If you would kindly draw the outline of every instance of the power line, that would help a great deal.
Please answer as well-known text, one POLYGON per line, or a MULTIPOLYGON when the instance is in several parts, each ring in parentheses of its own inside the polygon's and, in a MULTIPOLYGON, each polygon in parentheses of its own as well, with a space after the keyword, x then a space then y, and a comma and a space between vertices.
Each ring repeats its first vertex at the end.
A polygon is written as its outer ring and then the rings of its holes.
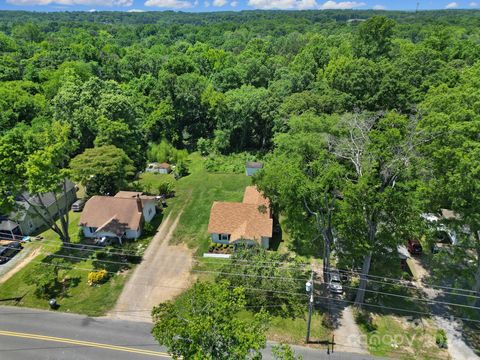
MULTIPOLYGON (((444 305, 455 306, 477 309, 480 309, 479 307, 454 303, 439 301, 435 300, 423 299, 411 296, 408 296, 373 290, 365 289, 366 292, 374 293, 413 300, 421 301, 431 303, 436 303, 444 305)), ((261 278, 275 278, 279 279, 290 280, 289 278, 283 277, 270 277, 258 275, 248 274, 230 273, 209 271, 193 270, 191 271, 196 272, 202 272, 222 274, 228 275, 261 278)), ((79 257, 59 255, 53 254, 49 254, 49 255, 58 257, 62 258, 66 258, 77 259, 85 261, 91 259, 79 257)), ((95 260, 99 262, 118 264, 125 265, 134 265, 129 263, 123 262, 119 262, 104 260, 95 260)), ((56 264, 51 264, 44 262, 39 262, 39 263, 47 265, 57 266, 61 268, 73 269, 72 268, 80 269, 82 268, 78 268, 69 266, 63 266, 56 264)), ((300 295, 304 296, 304 294, 284 292, 281 292, 287 294, 300 295)), ((345 286, 344 287, 356 290, 359 289, 355 287, 345 286)), ((264 291, 275 292, 279 292, 274 290, 264 290, 264 291)), ((92 269, 87 269, 83 268, 81 269, 87 271, 92 271, 92 269)), ((303 281, 306 280, 297 278, 292 280, 299 280, 303 281)), ((117 273, 115 272, 109 272, 112 273, 117 273)), ((188 288, 184 288, 185 290, 188 288)))
MULTIPOLYGON (((400 308, 384 306, 377 305, 363 302, 362 306, 368 306, 382 309, 386 309, 399 311, 421 315, 436 316, 448 319, 452 318, 444 315, 436 315, 430 312, 423 312, 412 310, 400 308)), ((284 294, 294 296, 300 296, 304 297, 307 295, 303 293, 297 293, 289 291, 283 291, 271 289, 264 289, 248 287, 241 287, 245 290, 254 291, 259 291, 273 293, 284 294)), ((92 269, 88 269, 84 268, 64 266, 55 264, 40 262, 32 260, 32 261, 40 264, 52 266, 56 266, 62 268, 72 269, 86 271, 92 271, 92 269)), ((342 299, 337 299, 329 297, 319 295, 315 295, 316 298, 321 299, 329 299, 333 301, 355 304, 356 302, 342 299)), ((151 288, 172 288, 182 290, 187 290, 191 288, 186 287, 178 287, 166 285, 160 285, 156 285, 151 288)), ((471 319, 459 317, 454 317, 457 319, 470 322, 480 323, 480 320, 471 319)), ((107 271, 106 269, 107 273, 117 274, 117 272, 107 271)), ((230 285, 229 288, 234 288, 239 287, 230 285)), ((144 279, 151 280, 144 277, 144 279)), ((140 276, 139 279, 142 279, 140 276)), ((413 298, 414 300, 417 298, 413 298)))
MULTIPOLYGON (((374 290, 365 289, 366 292, 374 293, 379 294, 401 298, 426 302, 440 304, 444 305, 464 307, 469 308, 476 309, 480 310, 480 307, 473 306, 447 302, 436 300, 424 299, 417 297, 412 296, 408 296, 386 292, 374 290)), ((236 276, 258 277, 260 278, 265 276, 263 276, 246 274, 238 273, 216 272, 212 271, 205 271, 191 270, 194 272, 203 272, 221 274, 236 276)), ((348 288, 355 290, 359 289, 358 287, 354 287, 343 285, 343 287, 348 288)), ((282 279, 289 280, 289 278, 283 277, 275 277, 282 279)), ((304 279, 298 279, 291 279, 294 280, 306 280, 304 279)), ((321 282, 317 282, 321 284, 326 284, 321 282)))

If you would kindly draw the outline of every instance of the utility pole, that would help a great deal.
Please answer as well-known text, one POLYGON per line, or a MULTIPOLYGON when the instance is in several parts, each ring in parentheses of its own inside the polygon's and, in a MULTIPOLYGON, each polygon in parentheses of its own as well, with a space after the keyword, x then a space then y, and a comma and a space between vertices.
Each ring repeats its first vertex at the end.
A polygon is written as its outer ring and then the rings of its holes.
POLYGON ((310 282, 309 280, 306 284, 306 291, 308 295, 309 293, 309 313, 307 325, 306 343, 308 344, 310 340, 311 319, 312 317, 314 299, 313 296, 314 287, 313 289, 314 279, 314 272, 312 268, 310 282))

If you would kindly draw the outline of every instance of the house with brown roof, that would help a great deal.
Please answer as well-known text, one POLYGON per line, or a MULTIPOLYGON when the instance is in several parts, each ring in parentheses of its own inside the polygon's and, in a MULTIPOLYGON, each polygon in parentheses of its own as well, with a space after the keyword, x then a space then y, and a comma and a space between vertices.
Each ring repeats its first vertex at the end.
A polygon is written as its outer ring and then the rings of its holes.
POLYGON ((161 163, 153 162, 155 163, 149 163, 145 171, 148 172, 155 173, 168 174, 172 171, 171 166, 171 165, 165 162, 161 163))
POLYGON ((248 186, 245 190, 242 202, 214 202, 211 209, 208 231, 211 235, 212 241, 216 243, 233 244, 241 242, 248 244, 258 244, 265 248, 269 247, 271 237, 273 230, 273 222, 269 200, 262 195, 255 186, 248 186))
POLYGON ((99 238, 103 237, 112 238, 117 238, 121 244, 122 239, 136 239, 141 236, 143 224, 152 220, 156 213, 155 201, 154 197, 144 195, 140 192, 120 191, 114 197, 108 196, 92 196, 86 203, 79 222, 85 237, 94 238, 99 238))

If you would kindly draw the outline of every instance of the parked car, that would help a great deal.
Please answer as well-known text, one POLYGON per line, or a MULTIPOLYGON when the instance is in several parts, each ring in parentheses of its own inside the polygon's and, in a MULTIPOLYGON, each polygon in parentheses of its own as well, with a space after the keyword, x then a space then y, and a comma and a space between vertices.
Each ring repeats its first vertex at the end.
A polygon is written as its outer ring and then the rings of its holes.
POLYGON ((407 248, 409 253, 413 255, 420 255, 423 251, 423 249, 419 241, 410 239, 409 241, 408 239, 407 248))
POLYGON ((21 246, 20 242, 10 242, 9 244, 5 244, 1 246, 0 247, 0 264, 6 263, 7 262, 19 252, 22 250, 22 246, 21 246))
POLYGON ((342 294, 343 292, 343 287, 341 281, 340 275, 338 271, 339 270, 332 270, 330 273, 328 287, 329 291, 333 294, 342 294))
POLYGON ((94 244, 98 246, 107 246, 112 245, 113 241, 113 239, 108 237, 100 237, 102 238, 97 238, 94 240, 94 244))
POLYGON ((74 212, 78 212, 82 211, 85 205, 85 200, 81 199, 76 201, 72 204, 71 209, 74 212))

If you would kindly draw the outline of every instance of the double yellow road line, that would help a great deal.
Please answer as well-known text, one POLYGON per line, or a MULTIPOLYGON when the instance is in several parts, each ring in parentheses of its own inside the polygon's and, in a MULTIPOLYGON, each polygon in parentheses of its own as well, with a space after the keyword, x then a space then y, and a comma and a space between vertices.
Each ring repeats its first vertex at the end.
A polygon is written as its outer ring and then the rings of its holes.
POLYGON ((167 358, 171 358, 168 353, 134 348, 122 346, 99 343, 77 340, 66 338, 62 338, 42 335, 38 334, 15 332, 0 330, 0 336, 15 337, 28 339, 33 340, 37 340, 69 344, 94 348, 125 352, 133 353, 143 355, 167 358))

